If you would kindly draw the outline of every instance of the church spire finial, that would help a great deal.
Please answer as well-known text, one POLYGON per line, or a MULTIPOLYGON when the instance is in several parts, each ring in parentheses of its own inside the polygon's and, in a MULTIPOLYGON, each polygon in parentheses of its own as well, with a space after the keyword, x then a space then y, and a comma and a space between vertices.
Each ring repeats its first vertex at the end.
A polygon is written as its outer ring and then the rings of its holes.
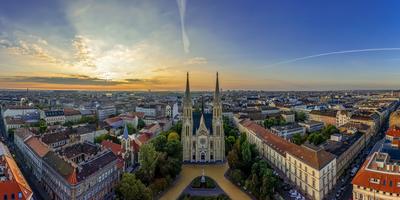
POLYGON ((204 97, 202 94, 201 99, 201 113, 204 113, 204 97))
POLYGON ((219 100, 220 95, 219 82, 219 76, 217 71, 216 76, 216 83, 215 92, 214 96, 215 100, 219 100))
POLYGON ((189 77, 189 72, 187 72, 186 88, 185 93, 185 99, 187 102, 190 101, 190 92, 189 77))

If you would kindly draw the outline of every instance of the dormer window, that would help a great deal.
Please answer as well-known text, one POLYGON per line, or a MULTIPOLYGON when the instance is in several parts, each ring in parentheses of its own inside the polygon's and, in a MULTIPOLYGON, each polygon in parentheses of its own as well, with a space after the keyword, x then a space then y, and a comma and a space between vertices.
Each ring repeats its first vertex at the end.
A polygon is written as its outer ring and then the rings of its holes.
POLYGON ((370 181, 371 183, 378 184, 380 183, 380 180, 375 178, 371 178, 370 181))

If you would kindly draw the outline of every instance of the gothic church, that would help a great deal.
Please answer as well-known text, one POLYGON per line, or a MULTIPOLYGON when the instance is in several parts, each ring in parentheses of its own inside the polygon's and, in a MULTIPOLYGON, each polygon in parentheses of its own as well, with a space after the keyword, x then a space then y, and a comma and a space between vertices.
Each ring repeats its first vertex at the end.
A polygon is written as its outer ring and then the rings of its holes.
POLYGON ((223 162, 225 158, 225 149, 223 125, 222 110, 222 104, 220 95, 218 74, 217 72, 215 92, 214 91, 213 108, 212 113, 205 113, 203 108, 200 112, 194 112, 190 93, 189 80, 189 73, 187 75, 185 95, 183 101, 182 128, 181 140, 183 147, 183 161, 191 163, 208 163, 223 162))

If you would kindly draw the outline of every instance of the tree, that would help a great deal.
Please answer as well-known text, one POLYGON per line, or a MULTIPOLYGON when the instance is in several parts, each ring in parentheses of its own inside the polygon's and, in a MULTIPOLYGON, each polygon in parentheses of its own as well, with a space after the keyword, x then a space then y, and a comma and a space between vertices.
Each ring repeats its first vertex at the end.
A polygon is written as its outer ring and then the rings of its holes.
POLYGON ((109 135, 110 134, 104 134, 100 135, 94 139, 94 143, 100 143, 105 140, 110 140, 115 143, 120 144, 121 144, 121 142, 117 137, 109 135))
POLYGON ((299 112, 295 112, 295 120, 298 122, 304 122, 307 118, 306 114, 304 112, 300 111, 299 112))
POLYGON ((70 128, 72 128, 72 127, 74 124, 74 122, 70 121, 68 121, 64 123, 63 126, 70 128))
POLYGON ((155 195, 166 189, 168 186, 168 182, 166 178, 157 178, 159 179, 155 179, 154 182, 149 185, 149 187, 153 193, 155 195))
POLYGON ((321 132, 323 136, 327 139, 329 139, 332 134, 335 134, 341 132, 333 125, 328 125, 322 129, 321 132))
POLYGON ((152 198, 152 193, 150 189, 145 186, 142 182, 135 177, 135 175, 128 173, 124 173, 121 180, 116 189, 116 193, 118 197, 118 199, 127 200, 151 200, 152 198))
POLYGON ((228 136, 227 138, 226 136, 225 143, 225 152, 226 150, 225 154, 229 154, 227 153, 230 152, 232 149, 236 141, 236 138, 233 136, 228 136))
POLYGON ((127 126, 129 136, 130 135, 134 134, 136 131, 136 130, 133 126, 132 124, 128 123, 127 126))
POLYGON ((313 132, 315 133, 311 133, 308 137, 308 141, 313 144, 317 146, 324 142, 326 140, 322 134, 318 132, 313 132))
POLYGON ((178 140, 170 140, 172 141, 168 141, 165 148, 165 152, 169 153, 168 154, 168 156, 176 158, 182 158, 182 150, 183 148, 181 142, 178 140))
POLYGON ((174 132, 172 132, 168 134, 168 141, 176 140, 179 141, 180 139, 180 135, 179 137, 178 133, 174 132))
POLYGON ((88 123, 90 124, 94 124, 98 123, 98 119, 94 116, 82 116, 80 120, 79 121, 80 124, 88 123))
POLYGON ((165 151, 166 144, 167 142, 167 137, 163 134, 161 134, 159 135, 153 139, 152 138, 151 142, 155 148, 157 152, 158 151, 165 151))
POLYGON ((146 124, 145 123, 143 119, 139 119, 138 122, 137 129, 139 130, 145 127, 146 124))
POLYGON ((240 183, 240 185, 243 180, 243 177, 242 172, 238 169, 234 169, 233 171, 232 169, 232 175, 231 173, 232 180, 236 183, 240 183))
POLYGON ((146 183, 150 183, 153 179, 155 174, 155 170, 157 162, 158 153, 155 149, 152 143, 147 143, 143 145, 142 145, 139 151, 139 156, 140 170, 144 176, 142 180, 146 183))
POLYGON ((228 154, 227 159, 229 166, 231 169, 235 169, 239 168, 240 160, 238 159, 240 159, 236 150, 231 150, 228 154))
POLYGON ((286 124, 286 121, 284 119, 280 118, 269 118, 265 120, 264 121, 264 127, 267 128, 271 128, 273 126, 281 126, 286 124))
POLYGON ((252 160, 252 153, 251 155, 252 151, 251 153, 250 143, 248 143, 247 141, 242 144, 244 145, 241 145, 242 149, 242 158, 245 163, 250 163, 252 160))
POLYGON ((45 120, 41 119, 39 122, 39 131, 41 134, 45 133, 47 129, 47 125, 45 120))
POLYGON ((179 134, 179 137, 182 131, 182 123, 183 122, 179 121, 177 123, 172 126, 170 130, 179 134))
POLYGON ((298 144, 296 145, 300 145, 304 143, 307 139, 307 135, 304 135, 304 136, 299 133, 297 133, 293 135, 291 139, 293 143, 298 144))

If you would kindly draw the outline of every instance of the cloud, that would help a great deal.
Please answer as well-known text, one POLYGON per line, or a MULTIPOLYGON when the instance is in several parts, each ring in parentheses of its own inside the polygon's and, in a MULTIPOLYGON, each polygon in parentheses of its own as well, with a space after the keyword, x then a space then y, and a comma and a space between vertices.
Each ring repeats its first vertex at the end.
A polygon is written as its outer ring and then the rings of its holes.
POLYGON ((75 49, 75 58, 78 62, 80 64, 90 67, 95 67, 93 56, 88 44, 89 43, 89 39, 86 37, 79 35, 78 35, 73 39, 72 44, 75 49))
POLYGON ((114 86, 132 84, 151 84, 160 83, 161 81, 154 79, 141 79, 137 78, 118 80, 120 81, 114 80, 110 80, 87 76, 85 75, 73 74, 71 75, 61 74, 58 76, 20 76, 0 77, 0 82, 6 82, 29 83, 39 83, 54 84, 69 85, 104 86, 114 86))
MULTIPOLYGON (((31 56, 40 60, 56 64, 66 64, 64 60, 60 59, 57 58, 51 55, 48 51, 38 44, 36 43, 31 43, 23 40, 19 40, 16 44, 12 44, 11 42, 5 43, 2 46, 8 49, 12 54, 17 55, 26 55, 31 56)), ((43 44, 44 39, 41 43, 43 44)))
POLYGON ((194 65, 207 64, 208 62, 209 61, 205 58, 203 57, 194 57, 192 58, 191 58, 185 61, 184 64, 187 65, 194 65))
POLYGON ((0 42, 0 47, 7 48, 11 47, 12 45, 13 44, 9 41, 4 39, 1 39, 0 42))
POLYGON ((293 63, 298 61, 310 59, 320 57, 332 55, 343 54, 353 53, 366 52, 386 51, 400 51, 400 49, 399 47, 395 47, 393 48, 377 48, 361 49, 349 50, 337 51, 325 53, 318 54, 302 57, 300 57, 292 59, 279 62, 266 66, 268 67, 272 67, 285 64, 293 63))
POLYGON ((190 51, 190 41, 187 35, 185 25, 185 21, 186 5, 187 1, 185 0, 177 0, 178 7, 180 16, 181 26, 182 40, 185 53, 189 53, 190 51))
POLYGON ((123 84, 126 82, 116 81, 108 81, 104 79, 94 78, 96 77, 91 77, 83 75, 70 75, 66 76, 52 77, 30 76, 22 76, 4 77, 0 79, 4 81, 14 82, 35 83, 60 84, 67 85, 116 85, 123 84))

